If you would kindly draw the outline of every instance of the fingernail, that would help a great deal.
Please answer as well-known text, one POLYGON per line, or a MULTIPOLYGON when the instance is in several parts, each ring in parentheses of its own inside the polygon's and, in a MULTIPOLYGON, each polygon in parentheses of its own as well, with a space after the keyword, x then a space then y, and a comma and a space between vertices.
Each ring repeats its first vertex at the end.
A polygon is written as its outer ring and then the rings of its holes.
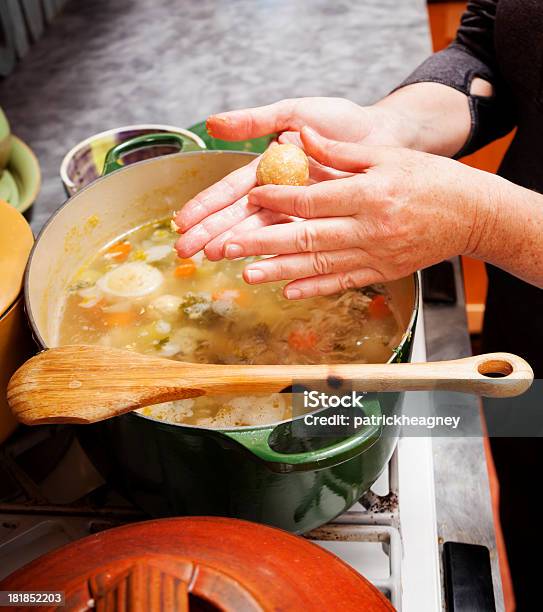
POLYGON ((225 257, 229 259, 233 259, 238 258, 243 256, 243 250, 241 246, 236 244, 230 244, 225 247, 225 257))
POLYGON ((263 281, 265 277, 265 275, 263 271, 258 269, 254 269, 250 270, 246 270, 246 275, 248 282, 255 283, 263 281))
POLYGON ((206 130, 210 136, 214 137, 213 128, 212 130, 211 122, 217 124, 221 124, 224 126, 228 125, 228 120, 220 115, 211 115, 206 121, 206 130))
POLYGON ((292 288, 293 289, 286 289, 285 291, 285 295, 287 299, 298 299, 302 298, 302 292, 301 290, 292 288))
POLYGON ((304 126, 302 129, 303 132, 307 133, 312 136, 316 136, 318 137, 319 135, 312 127, 308 126, 304 126))
POLYGON ((206 130, 208 134, 209 135, 213 137, 211 123, 214 119, 214 116, 211 116, 207 118, 206 123, 206 130))
POLYGON ((247 201, 249 205, 258 205, 258 197, 254 194, 250 193, 249 192, 247 201))
POLYGON ((189 252, 189 248, 188 250, 184 244, 182 244, 176 243, 174 248, 177 253, 178 258, 185 258, 190 257, 189 252))

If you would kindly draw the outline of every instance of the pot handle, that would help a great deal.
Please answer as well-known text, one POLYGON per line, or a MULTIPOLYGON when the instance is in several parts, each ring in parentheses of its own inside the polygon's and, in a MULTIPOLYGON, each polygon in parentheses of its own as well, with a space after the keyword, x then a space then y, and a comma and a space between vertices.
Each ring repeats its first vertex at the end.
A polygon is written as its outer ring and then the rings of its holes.
POLYGON ((254 430, 221 431, 221 433, 244 447, 258 458, 266 463, 273 471, 282 472, 305 471, 330 467, 341 463, 370 449, 381 437, 382 425, 373 425, 364 429, 364 433, 358 433, 340 441, 320 449, 296 453, 284 453, 276 451, 270 447, 269 438, 276 427, 254 430))
POLYGON ((179 150, 184 152, 191 151, 199 151, 204 149, 197 141, 187 136, 170 132, 164 132, 162 133, 154 133, 136 137, 120 143, 108 151, 105 160, 102 176, 106 175, 123 167, 121 160, 122 156, 128 153, 136 150, 158 146, 177 146, 179 150))

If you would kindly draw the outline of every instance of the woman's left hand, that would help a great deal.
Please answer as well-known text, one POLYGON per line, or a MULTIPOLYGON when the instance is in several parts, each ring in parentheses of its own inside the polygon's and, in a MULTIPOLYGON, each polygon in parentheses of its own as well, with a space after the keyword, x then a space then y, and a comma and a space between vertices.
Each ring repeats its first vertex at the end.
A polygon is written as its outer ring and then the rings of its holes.
POLYGON ((492 204, 488 194, 492 192, 491 175, 443 157, 395 147, 377 147, 327 140, 308 127, 301 134, 306 153, 323 165, 353 174, 347 177, 303 187, 268 185, 251 189, 248 204, 288 216, 297 217, 297 221, 236 233, 224 243, 224 256, 230 259, 249 256, 274 255, 250 264, 245 268, 244 278, 250 284, 291 279, 284 289, 286 298, 298 299, 335 293, 350 288, 396 279, 455 255, 476 251, 481 230, 492 221, 492 204))

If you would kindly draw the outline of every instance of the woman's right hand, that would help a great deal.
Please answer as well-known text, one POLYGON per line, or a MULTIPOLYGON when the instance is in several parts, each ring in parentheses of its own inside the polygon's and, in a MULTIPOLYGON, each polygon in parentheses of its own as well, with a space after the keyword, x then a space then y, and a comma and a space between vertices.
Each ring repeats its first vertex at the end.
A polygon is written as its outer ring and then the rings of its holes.
MULTIPOLYGON (((338 141, 376 145, 407 146, 409 124, 396 110, 378 106, 362 107, 346 99, 317 97, 284 100, 267 106, 227 112, 212 116, 207 121, 208 132, 214 137, 233 141, 254 138, 278 132, 280 143, 288 142, 302 146, 299 134, 302 127, 309 126, 325 137, 338 141)), ((214 261, 223 257, 223 244, 237 233, 251 231, 268 225, 289 221, 289 216, 258 208, 248 204, 246 195, 256 184, 256 169, 259 159, 255 160, 249 164, 233 172, 192 199, 176 214, 174 220, 183 236, 175 244, 180 257, 189 257, 204 248, 207 256, 214 261)), ((338 178, 338 172, 310 160, 310 177, 313 182, 338 178)))

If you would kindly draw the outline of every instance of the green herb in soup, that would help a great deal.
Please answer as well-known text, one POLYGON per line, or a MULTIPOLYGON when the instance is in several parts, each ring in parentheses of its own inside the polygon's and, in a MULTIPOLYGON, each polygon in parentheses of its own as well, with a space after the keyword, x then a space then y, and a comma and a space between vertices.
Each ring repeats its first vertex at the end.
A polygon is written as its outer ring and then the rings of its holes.
MULTIPOLYGON (((242 280, 242 272, 247 260, 210 262, 201 253, 189 259, 178 259, 172 247, 176 235, 165 220, 136 228, 99 252, 74 278, 67 290, 59 337, 59 344, 99 344, 191 362, 231 364, 307 364, 351 362, 368 363, 387 362, 399 340, 400 330, 394 315, 395 308, 384 285, 377 285, 336 295, 289 302, 282 296, 282 283, 249 286, 242 280)), ((256 425, 282 420, 290 416, 290 407, 284 396, 274 395, 265 397, 245 397, 197 398, 141 409, 141 413, 170 421, 212 427, 256 425)))

